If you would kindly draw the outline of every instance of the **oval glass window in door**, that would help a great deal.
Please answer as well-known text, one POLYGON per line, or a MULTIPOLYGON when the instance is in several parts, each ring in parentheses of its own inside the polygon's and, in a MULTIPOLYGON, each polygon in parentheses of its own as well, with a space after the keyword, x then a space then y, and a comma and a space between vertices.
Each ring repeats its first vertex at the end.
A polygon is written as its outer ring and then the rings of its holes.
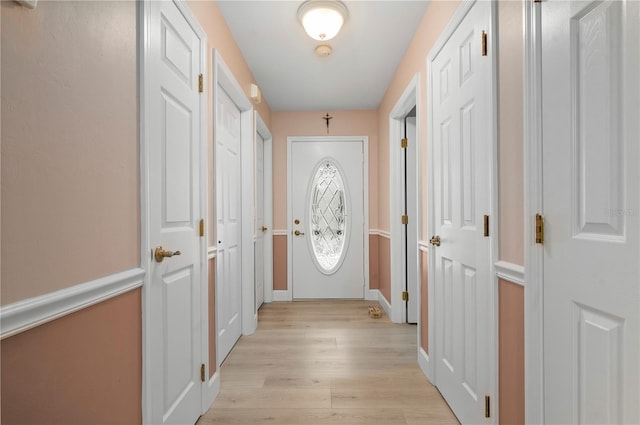
POLYGON ((311 185, 310 208, 310 217, 311 243, 316 261, 323 273, 331 273, 338 265, 344 252, 346 231, 345 196, 345 189, 341 174, 337 167, 329 161, 323 161, 318 168, 311 185))

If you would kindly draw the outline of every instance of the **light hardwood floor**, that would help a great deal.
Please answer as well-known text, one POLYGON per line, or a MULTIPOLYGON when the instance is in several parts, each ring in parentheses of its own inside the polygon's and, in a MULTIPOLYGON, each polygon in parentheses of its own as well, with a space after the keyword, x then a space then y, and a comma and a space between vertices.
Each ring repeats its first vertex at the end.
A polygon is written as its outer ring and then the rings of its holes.
POLYGON ((416 326, 392 324, 386 315, 378 319, 368 317, 368 306, 376 303, 363 301, 301 301, 303 302, 265 304, 260 310, 258 329, 254 335, 242 337, 221 367, 221 391, 211 409, 197 422, 201 425, 225 424, 259 425, 263 424, 296 425, 357 424, 378 425, 403 425, 458 424, 457 420, 435 387, 428 382, 417 364, 416 326))

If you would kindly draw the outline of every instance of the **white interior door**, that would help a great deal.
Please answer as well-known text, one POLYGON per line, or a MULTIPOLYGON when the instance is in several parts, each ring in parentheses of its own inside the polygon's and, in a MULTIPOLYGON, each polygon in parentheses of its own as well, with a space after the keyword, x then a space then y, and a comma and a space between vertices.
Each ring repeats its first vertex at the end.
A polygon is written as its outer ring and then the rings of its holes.
POLYGON ((151 264, 151 283, 149 288, 151 319, 147 326, 151 333, 149 356, 152 371, 150 392, 152 417, 150 423, 194 424, 200 414, 202 386, 200 379, 202 328, 200 304, 202 283, 201 267, 204 238, 199 237, 199 222, 201 218, 201 178, 199 153, 201 149, 200 95, 198 89, 201 48, 199 38, 174 2, 151 2, 149 94, 149 182, 150 238, 151 246, 166 250, 167 257, 155 256, 151 264))
POLYGON ((291 193, 291 245, 293 299, 318 298, 364 298, 364 216, 363 173, 364 147, 362 140, 324 140, 312 141, 291 141, 290 174, 291 193))
POLYGON ((241 132, 240 111, 222 87, 218 86, 216 99, 216 187, 217 209, 217 233, 218 237, 216 295, 218 339, 218 361, 223 361, 242 334, 241 263, 241 173, 240 136, 241 132))
POLYGON ((545 423, 577 423, 596 424, 640 423, 640 352, 639 345, 640 325, 639 176, 640 66, 640 3, 633 1, 580 2, 549 1, 542 4, 543 148, 543 194, 545 227, 543 291, 544 303, 544 417, 545 423))
POLYGON ((256 133, 256 186, 256 228, 255 232, 256 236, 255 247, 255 296, 256 300, 255 305, 256 312, 264 302, 264 296, 265 292, 264 287, 265 272, 264 261, 265 239, 264 235, 267 230, 264 221, 264 139, 259 133, 256 133))
POLYGON ((492 103, 492 48, 487 56, 482 56, 482 31, 489 32, 491 24, 491 6, 489 2, 477 1, 430 63, 432 79, 433 173, 434 179, 434 235, 441 239, 433 244, 429 254, 434 257, 435 299, 435 335, 436 384, 461 423, 483 423, 491 419, 485 419, 485 396, 492 396, 492 375, 496 367, 491 352, 492 330, 492 307, 491 246, 489 237, 484 237, 483 218, 491 213, 491 201, 492 103))

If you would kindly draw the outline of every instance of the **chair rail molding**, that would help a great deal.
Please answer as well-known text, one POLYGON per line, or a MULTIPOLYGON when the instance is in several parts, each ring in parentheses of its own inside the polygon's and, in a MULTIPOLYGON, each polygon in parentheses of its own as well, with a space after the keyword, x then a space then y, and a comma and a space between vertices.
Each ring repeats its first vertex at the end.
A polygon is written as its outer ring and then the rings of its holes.
POLYGON ((504 280, 523 286, 525 285, 525 270, 524 266, 519 265, 505 261, 498 261, 494 263, 495 271, 497 278, 504 280))
POLYGON ((41 325, 90 306, 107 300, 142 286, 144 282, 145 271, 141 268, 134 268, 129 270, 117 273, 101 278, 42 295, 20 301, 0 307, 0 340, 41 325))

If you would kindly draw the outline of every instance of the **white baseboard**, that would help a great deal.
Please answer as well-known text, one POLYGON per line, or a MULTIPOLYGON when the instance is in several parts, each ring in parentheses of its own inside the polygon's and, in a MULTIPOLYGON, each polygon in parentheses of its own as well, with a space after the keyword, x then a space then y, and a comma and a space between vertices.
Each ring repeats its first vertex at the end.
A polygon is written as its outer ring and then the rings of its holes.
POLYGON ((288 290, 274 290, 273 292, 273 296, 272 298, 274 302, 283 301, 292 301, 292 293, 288 290))
POLYGON ((424 348, 420 347, 419 346, 418 353, 418 361, 420 368, 424 374, 431 383, 435 385, 429 378, 429 357, 424 348))
POLYGON ((144 282, 145 271, 139 267, 122 272, 113 274, 105 277, 66 288, 39 296, 20 301, 0 307, 0 338, 5 338, 54 320, 82 309, 109 299, 142 286, 144 282))
POLYGON ((370 290, 365 290, 365 300, 370 301, 378 301, 379 295, 379 290, 377 289, 368 289, 370 290))
POLYGON ((213 404, 219 393, 221 385, 220 380, 220 371, 216 370, 215 374, 205 383, 206 389, 206 398, 203 398, 202 403, 201 410, 201 414, 205 414, 213 404))
POLYGON ((388 302, 382 293, 378 290, 378 301, 379 303, 382 307, 389 318, 393 317, 392 316, 392 312, 390 303, 388 302))

